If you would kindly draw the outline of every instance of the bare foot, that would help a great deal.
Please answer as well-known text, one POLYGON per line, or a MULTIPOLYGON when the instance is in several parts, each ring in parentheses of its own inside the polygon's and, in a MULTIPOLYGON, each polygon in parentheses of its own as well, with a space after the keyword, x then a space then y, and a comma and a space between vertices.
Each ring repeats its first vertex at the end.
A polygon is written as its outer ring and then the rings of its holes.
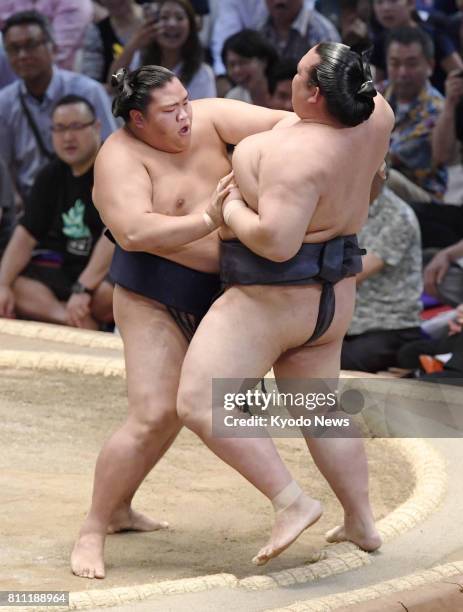
POLYGON ((94 578, 103 579, 105 576, 104 559, 103 555, 104 549, 104 543, 105 537, 99 533, 86 533, 80 535, 75 544, 71 556, 71 567, 72 571, 75 575, 80 577, 94 579, 94 578))
POLYGON ((320 502, 309 497, 302 493, 294 503, 284 510, 277 513, 275 522, 269 542, 259 552, 252 560, 255 565, 264 565, 271 559, 277 556, 292 544, 299 536, 302 532, 316 522, 320 517, 322 513, 322 506, 320 502))
POLYGON ((346 519, 344 525, 337 526, 325 534, 326 540, 330 543, 335 543, 347 541, 353 542, 363 550, 367 552, 372 552, 376 550, 381 546, 382 542, 381 538, 373 522, 366 525, 359 522, 355 523, 346 519))
POLYGON ((118 532, 129 531, 149 532, 168 528, 169 524, 165 521, 156 521, 140 513, 135 511, 131 508, 123 509, 115 512, 112 520, 107 530, 107 534, 113 534, 118 532))

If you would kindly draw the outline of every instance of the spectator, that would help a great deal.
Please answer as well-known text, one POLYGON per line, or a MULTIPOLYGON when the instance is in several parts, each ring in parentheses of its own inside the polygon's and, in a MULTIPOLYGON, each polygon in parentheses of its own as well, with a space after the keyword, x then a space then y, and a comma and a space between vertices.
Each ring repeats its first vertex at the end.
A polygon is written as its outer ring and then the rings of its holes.
MULTIPOLYGON (((212 31, 211 44, 211 49, 214 71, 218 78, 217 79, 219 94, 223 96, 229 88, 229 84, 225 76, 226 70, 221 57, 223 46, 226 40, 232 35, 244 29, 252 29, 257 30, 264 24, 268 14, 267 6, 265 0, 218 0, 215 21, 212 31)), ((304 5, 311 9, 314 7, 314 0, 304 0, 304 5)))
POLYGON ((444 303, 454 306, 463 303, 463 269, 460 264, 463 260, 463 240, 460 241, 438 252, 431 260, 425 268, 424 274, 425 288, 426 293, 432 296, 436 297, 444 303))
POLYGON ((13 15, 19 12, 34 10, 47 17, 50 22, 56 46, 55 53, 55 62, 61 68, 73 70, 75 66, 76 53, 81 48, 86 28, 92 20, 93 8, 91 0, 3 0, 0 4, 0 26, 2 30, 7 20, 13 15))
POLYGON ((113 246, 103 234, 103 224, 92 202, 93 164, 100 145, 100 123, 96 118, 94 108, 86 99, 72 95, 61 98, 52 114, 53 142, 57 158, 40 171, 25 208, 25 212, 6 249, 0 267, 0 317, 20 316, 29 319, 96 329, 99 321, 109 320, 112 312, 112 285, 103 280, 109 269, 113 246))
POLYGON ((463 384, 463 304, 460 304, 456 310, 454 320, 449 320, 449 327, 447 335, 439 339, 427 340, 419 340, 405 345, 399 350, 398 357, 398 365, 402 368, 416 370, 420 370, 423 363, 421 356, 441 356, 450 354, 450 358, 446 359, 441 368, 431 374, 424 375, 420 375, 419 378, 430 382, 463 384))
POLYGON ((210 66, 203 62, 203 51, 197 30, 196 17, 189 0, 160 0, 159 5, 159 18, 155 20, 151 19, 144 24, 133 37, 117 60, 113 64, 111 70, 112 74, 122 67, 129 66, 133 70, 142 65, 151 64, 163 66, 173 71, 180 79, 188 91, 191 100, 217 96, 214 74, 210 66))
POLYGON ((397 353, 402 345, 421 338, 420 325, 420 298, 422 290, 422 261, 419 226, 412 209, 385 186, 380 196, 371 204, 367 221, 359 235, 359 243, 368 250, 363 259, 363 270, 357 277, 357 298, 354 316, 342 349, 341 364, 343 369, 376 372, 397 365, 397 353))
POLYGON ((340 4, 340 30, 342 42, 350 47, 355 51, 360 53, 371 47, 371 34, 369 25, 371 14, 371 6, 369 0, 342 0, 340 4))
POLYGON ((8 85, 16 80, 16 76, 12 70, 5 52, 3 44, 2 36, 0 32, 0 89, 8 85))
POLYGON ((457 157, 457 141, 463 142, 463 71, 457 70, 450 73, 447 78, 445 84, 445 101, 443 109, 438 118, 432 134, 432 138, 433 156, 435 163, 444 164, 452 162, 457 157))
POLYGON ((52 156, 51 138, 50 134, 51 112, 56 101, 68 93, 79 93, 91 101, 102 124, 103 137, 106 138, 115 128, 115 122, 112 116, 108 97, 102 86, 86 76, 73 73, 53 65, 53 56, 54 44, 45 18, 34 11, 26 11, 12 16, 7 21, 3 30, 5 47, 12 66, 19 79, 0 91, 0 155, 8 165, 17 189, 22 197, 26 197, 39 171, 52 156))
POLYGON ((236 85, 224 97, 234 99, 269 107, 270 103, 270 96, 268 78, 271 71, 278 58, 278 54, 274 48, 259 32, 246 29, 230 37, 225 43, 222 54, 224 63, 227 68, 228 77, 236 85))
POLYGON ((281 57, 294 59, 298 61, 311 48, 321 42, 340 42, 340 35, 334 26, 329 20, 314 9, 310 9, 304 6, 303 0, 266 0, 269 16, 261 31, 264 35, 277 49, 281 57))
POLYGON ((435 165, 433 158, 432 133, 436 121, 444 106, 443 96, 431 86, 428 79, 432 73, 434 51, 432 41, 426 33, 416 27, 404 27, 390 32, 387 44, 387 61, 389 81, 385 96, 395 112, 396 121, 391 140, 390 156, 391 170, 388 185, 406 202, 430 202, 434 200, 441 201, 447 188, 447 168, 442 165, 435 165))
POLYGON ((14 197, 13 186, 12 186, 8 171, 0 157, 0 260, 11 236, 15 223, 14 197))
POLYGON ((297 61, 290 59, 283 59, 278 62, 271 71, 269 77, 270 108, 292 112, 293 111, 292 100, 292 81, 297 72, 297 61))
POLYGON ((87 30, 85 37, 81 67, 81 72, 94 79, 105 83, 109 80, 109 70, 114 60, 122 50, 124 46, 133 36, 143 23, 143 8, 133 0, 101 0, 101 4, 107 9, 108 15, 97 23, 91 24, 87 30))
POLYGON ((370 61, 376 68, 376 82, 384 79, 386 75, 386 45, 388 34, 392 29, 407 27, 414 27, 426 32, 433 41, 435 53, 435 62, 432 67, 432 84, 442 92, 446 73, 456 69, 463 69, 463 62, 450 36, 437 25, 431 18, 426 21, 422 20, 415 9, 415 0, 373 0, 373 7, 377 25, 374 29, 374 50, 370 61))

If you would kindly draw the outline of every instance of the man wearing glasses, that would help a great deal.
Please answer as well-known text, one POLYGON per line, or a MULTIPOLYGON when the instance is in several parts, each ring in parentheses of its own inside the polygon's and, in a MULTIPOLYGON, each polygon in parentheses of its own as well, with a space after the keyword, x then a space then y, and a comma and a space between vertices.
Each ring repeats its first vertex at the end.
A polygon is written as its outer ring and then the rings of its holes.
POLYGON ((18 192, 24 200, 28 194, 40 169, 53 157, 50 132, 52 110, 59 99, 68 94, 80 94, 91 102, 101 123, 103 140, 117 127, 111 114, 109 99, 102 86, 88 77, 59 68, 52 63, 55 46, 45 17, 34 11, 24 11, 11 16, 5 23, 2 31, 5 50, 12 68, 18 76, 19 80, 2 89, 0 93, 0 155, 9 167, 18 192))
POLYGON ((80 96, 69 95, 59 100, 52 114, 52 139, 57 158, 45 166, 39 173, 25 205, 24 214, 15 230, 2 258, 0 268, 0 317, 17 317, 96 330, 101 323, 112 320, 112 284, 105 279, 109 269, 114 247, 103 234, 103 224, 92 202, 93 172, 94 161, 101 143, 99 122, 92 104, 80 96))

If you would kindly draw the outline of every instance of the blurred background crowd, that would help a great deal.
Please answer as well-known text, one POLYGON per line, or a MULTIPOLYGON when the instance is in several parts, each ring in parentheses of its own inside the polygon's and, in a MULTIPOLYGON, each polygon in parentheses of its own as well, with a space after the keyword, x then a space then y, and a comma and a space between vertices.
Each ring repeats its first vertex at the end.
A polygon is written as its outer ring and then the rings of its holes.
POLYGON ((343 347, 342 368, 370 372, 390 372, 460 383, 463 376, 463 178, 460 150, 463 139, 463 0, 162 0, 155 2, 131 0, 1 0, 0 13, 0 316, 51 322, 92 329, 112 329, 112 285, 108 273, 113 249, 91 200, 94 160, 101 142, 118 126, 111 113, 111 75, 122 67, 133 69, 145 64, 163 65, 178 75, 193 99, 219 96, 277 109, 291 110, 291 84, 301 57, 319 41, 340 41, 369 56, 376 85, 393 107, 396 119, 388 157, 389 175, 382 192, 370 207, 369 218, 358 239, 367 250, 363 272, 359 276, 356 312, 343 347))

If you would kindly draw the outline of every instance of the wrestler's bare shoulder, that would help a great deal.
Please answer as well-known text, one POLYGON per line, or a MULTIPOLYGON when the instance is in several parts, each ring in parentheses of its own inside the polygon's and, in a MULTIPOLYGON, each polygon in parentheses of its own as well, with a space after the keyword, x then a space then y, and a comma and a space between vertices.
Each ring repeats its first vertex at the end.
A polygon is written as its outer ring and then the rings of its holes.
POLYGON ((97 158, 98 165, 109 163, 117 163, 121 162, 128 163, 131 167, 134 163, 138 163, 145 156, 149 153, 153 153, 155 150, 147 144, 136 138, 125 128, 120 128, 106 139, 99 151, 97 158))

